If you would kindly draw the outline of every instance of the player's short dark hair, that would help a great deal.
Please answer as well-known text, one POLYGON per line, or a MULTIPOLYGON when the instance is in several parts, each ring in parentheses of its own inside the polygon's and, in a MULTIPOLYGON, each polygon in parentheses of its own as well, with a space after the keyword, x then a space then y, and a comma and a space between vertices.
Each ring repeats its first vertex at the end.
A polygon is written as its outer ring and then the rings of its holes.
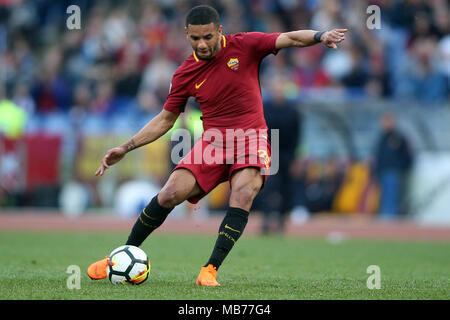
POLYGON ((189 24, 194 25, 206 25, 212 23, 218 28, 220 24, 220 18, 218 12, 213 7, 206 5, 200 5, 192 8, 189 12, 186 17, 186 25, 185 23, 186 29, 189 24))

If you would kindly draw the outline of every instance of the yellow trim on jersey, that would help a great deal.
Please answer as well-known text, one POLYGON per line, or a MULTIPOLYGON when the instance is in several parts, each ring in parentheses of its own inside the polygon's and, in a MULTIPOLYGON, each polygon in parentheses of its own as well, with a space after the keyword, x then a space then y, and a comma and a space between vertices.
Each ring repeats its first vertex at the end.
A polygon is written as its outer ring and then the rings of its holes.
POLYGON ((193 56, 197 63, 198 61, 199 63, 199 60, 197 56, 196 55, 195 51, 193 51, 193 56))

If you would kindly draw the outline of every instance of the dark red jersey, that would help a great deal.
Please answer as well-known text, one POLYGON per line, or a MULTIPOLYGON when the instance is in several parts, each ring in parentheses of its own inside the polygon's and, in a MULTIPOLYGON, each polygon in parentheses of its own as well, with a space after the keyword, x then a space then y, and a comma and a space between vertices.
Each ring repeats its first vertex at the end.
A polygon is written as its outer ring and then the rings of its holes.
POLYGON ((251 32, 222 36, 222 49, 215 57, 209 60, 198 59, 195 52, 184 61, 174 74, 172 78, 171 87, 164 109, 174 112, 183 112, 188 98, 192 96, 200 103, 204 130, 214 128, 222 130, 229 129, 267 129, 264 117, 259 77, 259 69, 262 59, 270 53, 276 54, 275 42, 280 33, 273 33, 269 34, 257 32, 251 32))

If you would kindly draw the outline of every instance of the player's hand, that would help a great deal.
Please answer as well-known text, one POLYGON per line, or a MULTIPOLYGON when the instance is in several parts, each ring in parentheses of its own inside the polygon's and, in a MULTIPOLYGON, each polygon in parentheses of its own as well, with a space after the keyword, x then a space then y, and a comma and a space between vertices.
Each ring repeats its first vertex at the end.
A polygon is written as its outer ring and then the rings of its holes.
POLYGON ((333 29, 333 30, 325 32, 322 36, 321 38, 321 42, 326 46, 335 50, 337 49, 337 45, 336 44, 341 42, 346 39, 345 38, 345 32, 349 31, 347 29, 333 29))
POLYGON ((95 174, 97 176, 102 176, 106 170, 107 169, 112 165, 116 163, 122 159, 125 155, 126 153, 126 149, 122 147, 117 147, 110 149, 106 154, 102 160, 101 166, 98 169, 95 174))

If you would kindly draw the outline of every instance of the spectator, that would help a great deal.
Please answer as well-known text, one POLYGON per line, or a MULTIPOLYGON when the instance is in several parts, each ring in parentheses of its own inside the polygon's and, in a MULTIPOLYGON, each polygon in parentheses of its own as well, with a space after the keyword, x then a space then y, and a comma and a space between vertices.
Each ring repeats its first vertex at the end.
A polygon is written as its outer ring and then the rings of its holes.
POLYGON ((141 86, 141 90, 148 90, 152 93, 156 95, 159 100, 160 105, 162 105, 168 93, 172 75, 176 68, 176 64, 171 61, 162 55, 161 57, 158 57, 149 63, 144 71, 141 86))
POLYGON ((107 114, 110 110, 111 112, 113 107, 114 93, 114 89, 112 81, 103 81, 98 83, 95 90, 95 96, 92 102, 90 109, 92 113, 99 114, 107 114))
POLYGON ((413 44, 410 50, 410 58, 405 81, 410 82, 410 91, 408 95, 416 98, 420 101, 426 103, 444 102, 448 97, 448 84, 444 71, 440 66, 437 54, 439 51, 436 40, 429 38, 418 38, 413 44))
POLYGON ((71 114, 74 116, 80 117, 84 116, 90 112, 89 107, 91 102, 92 96, 91 90, 89 84, 86 82, 80 82, 75 88, 74 93, 73 104, 71 107, 71 114))
POLYGON ((57 44, 46 51, 44 57, 39 73, 39 77, 32 91, 36 104, 37 111, 42 112, 54 112, 64 110, 69 108, 71 101, 71 91, 62 67, 64 57, 61 49, 57 44))
POLYGON ((35 109, 35 105, 34 101, 31 96, 28 84, 24 83, 18 83, 15 88, 14 90, 14 94, 12 100, 15 104, 24 110, 28 115, 32 115, 34 113, 35 109))
POLYGON ((116 80, 115 93, 119 98, 126 99, 132 99, 137 95, 141 81, 142 73, 140 72, 139 57, 140 59, 139 53, 134 50, 131 44, 129 44, 123 48, 122 58, 120 62, 117 66, 115 77, 116 80))
MULTIPOLYGON (((262 234, 268 234, 272 232, 271 225, 272 214, 276 214, 277 225, 275 230, 280 233, 284 232, 286 216, 291 210, 293 206, 294 188, 292 176, 290 170, 295 158, 295 152, 299 142, 299 137, 301 129, 301 115, 286 99, 283 90, 283 81, 275 80, 271 86, 272 100, 264 104, 264 113, 269 130, 279 130, 279 170, 277 174, 269 178, 261 194, 263 213, 263 217, 262 234)), ((271 145, 275 144, 272 140, 271 145)))
POLYGON ((292 77, 297 86, 302 89, 305 88, 313 88, 311 87, 320 88, 325 87, 331 85, 331 80, 327 74, 322 68, 319 63, 321 57, 323 53, 323 49, 318 46, 311 46, 295 52, 293 59, 293 64, 294 68, 292 77))
POLYGON ((374 172, 381 191, 381 196, 379 210, 380 217, 384 219, 393 219, 398 218, 402 213, 402 205, 405 189, 405 182, 413 164, 413 154, 407 139, 396 127, 394 116, 387 113, 382 116, 380 124, 382 128, 381 134, 377 142, 375 150, 375 155, 374 172))

